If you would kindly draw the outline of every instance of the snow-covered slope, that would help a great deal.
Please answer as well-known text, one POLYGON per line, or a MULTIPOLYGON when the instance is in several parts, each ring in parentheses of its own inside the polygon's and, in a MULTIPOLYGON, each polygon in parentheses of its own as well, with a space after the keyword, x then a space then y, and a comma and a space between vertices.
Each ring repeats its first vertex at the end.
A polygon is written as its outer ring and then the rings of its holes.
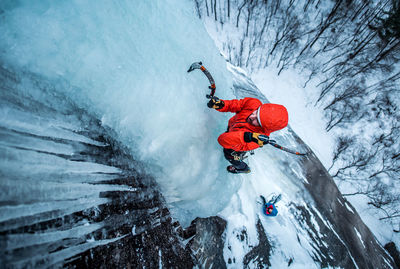
MULTIPOLYGON (((252 174, 240 176, 242 181, 240 188, 232 197, 230 203, 221 214, 227 221, 225 252, 224 253, 226 260, 235 260, 237 264, 252 264, 256 267, 260 264, 274 268, 281 268, 290 265, 296 268, 317 268, 329 266, 347 268, 391 268, 392 262, 368 228, 363 222, 351 204, 343 198, 331 177, 319 160, 293 131, 289 127, 284 130, 273 134, 273 138, 282 144, 300 151, 308 151, 309 155, 305 157, 289 154, 271 147, 265 147, 249 158, 249 162, 252 168, 252 174), (282 199, 278 204, 279 215, 275 218, 267 218, 261 211, 261 205, 256 202, 259 195, 271 195, 271 193, 282 193, 282 199), (268 245, 263 246, 254 257, 249 258, 251 252, 260 242, 260 233, 266 233, 268 245), (265 255, 264 259, 260 259, 260 255, 265 255), (270 257, 264 253, 270 253, 270 257)), ((246 96, 256 97, 265 101, 265 98, 241 69, 227 65, 234 75, 233 90, 238 98, 246 96)))
MULTIPOLYGON (((39 262, 49 265, 62 263, 66 259, 99 245, 123 242, 122 247, 138 241, 147 229, 136 226, 142 218, 150 223, 143 226, 154 228, 171 221, 156 198, 157 207, 150 201, 158 187, 144 183, 127 184, 126 172, 134 169, 136 177, 146 181, 145 173, 155 179, 173 217, 186 227, 195 217, 220 216, 227 220, 223 255, 227 266, 235 268, 247 262, 250 267, 270 263, 273 268, 280 268, 289 264, 294 267, 348 266, 361 267, 369 262, 376 262, 384 269, 391 262, 365 228, 357 221, 345 221, 342 227, 333 215, 337 208, 349 215, 345 201, 336 192, 335 186, 314 181, 316 175, 324 174, 324 170, 308 173, 318 162, 311 157, 305 160, 267 146, 248 159, 253 172, 245 176, 226 174, 226 163, 216 139, 225 129, 229 115, 210 110, 206 105, 207 81, 201 72, 185 73, 192 61, 202 60, 217 81, 217 95, 226 99, 253 96, 266 100, 258 90, 239 69, 227 65, 199 20, 191 3, 173 0, 163 1, 98 1, 95 5, 83 2, 23 1, 3 1, 0 5, 1 115, 2 144, 0 172, 2 193, 0 203, 1 244, 6 247, 3 253, 9 263, 22 266, 49 252, 56 253, 39 262), (269 220, 262 216, 257 199, 260 194, 268 196, 274 192, 283 194, 278 217, 269 220), (260 241, 260 230, 268 238, 270 259, 259 263, 247 256, 260 241), (134 192, 144 210, 130 211, 125 207, 107 206, 129 198, 128 192, 134 192), (112 140, 122 144, 123 153, 117 157, 108 151, 107 155, 100 149, 109 145, 101 137, 112 134, 112 140), (325 205, 316 193, 325 191, 326 184, 332 196, 325 205), (98 223, 96 207, 101 208, 103 222, 98 223), (123 224, 118 231, 111 230, 114 222, 123 224), (361 245, 371 249, 362 254, 358 250, 361 245), (71 239, 69 233, 77 233, 77 239, 71 239), (71 215, 82 217, 75 222, 71 215), (112 199, 104 194, 112 192, 112 199), (86 236, 96 232, 97 237, 86 236)), ((308 149, 288 127, 272 136, 283 145, 301 150, 308 149)), ((170 250, 176 247, 182 252, 184 242, 174 242, 163 246, 170 250)), ((160 249, 160 263, 167 266, 168 253, 163 256, 160 249)), ((175 235, 169 223, 164 235, 175 235)), ((268 246, 260 245, 261 252, 268 246)))

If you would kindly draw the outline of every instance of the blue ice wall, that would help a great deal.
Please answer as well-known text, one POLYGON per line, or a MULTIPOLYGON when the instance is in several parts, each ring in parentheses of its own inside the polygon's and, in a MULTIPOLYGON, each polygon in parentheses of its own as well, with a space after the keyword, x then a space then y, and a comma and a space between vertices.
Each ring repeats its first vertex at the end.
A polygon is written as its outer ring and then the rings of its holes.
MULTIPOLYGON (((117 134, 117 139, 130 149, 133 156, 146 165, 148 173, 154 175, 173 211, 184 224, 196 216, 206 216, 214 214, 223 208, 241 181, 237 178, 230 178, 225 171, 226 164, 216 139, 225 129, 227 116, 206 108, 207 78, 199 71, 188 74, 186 70, 192 62, 201 60, 213 75, 217 85, 217 94, 226 98, 232 97, 231 80, 224 61, 196 15, 194 5, 189 1, 119 1, 79 1, 3 1, 0 5, 0 53, 1 63, 4 67, 12 66, 14 70, 29 71, 44 77, 54 85, 54 91, 61 91, 82 108, 96 115, 104 125, 112 128, 117 134)), ((40 92, 33 92, 28 84, 22 91, 27 95, 31 94, 40 99, 40 92)), ((13 122, 13 115, 6 114, 9 122, 13 122)), ((7 128, 7 122, 2 122, 7 128)))

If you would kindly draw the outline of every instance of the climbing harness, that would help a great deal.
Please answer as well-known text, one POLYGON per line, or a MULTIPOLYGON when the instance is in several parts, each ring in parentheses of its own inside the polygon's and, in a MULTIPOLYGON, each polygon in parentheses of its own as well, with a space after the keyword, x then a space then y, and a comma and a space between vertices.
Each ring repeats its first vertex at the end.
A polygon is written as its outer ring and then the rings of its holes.
POLYGON ((235 161, 242 161, 248 157, 247 155, 246 157, 246 153, 248 152, 240 152, 234 151, 230 153, 232 154, 231 155, 235 161))

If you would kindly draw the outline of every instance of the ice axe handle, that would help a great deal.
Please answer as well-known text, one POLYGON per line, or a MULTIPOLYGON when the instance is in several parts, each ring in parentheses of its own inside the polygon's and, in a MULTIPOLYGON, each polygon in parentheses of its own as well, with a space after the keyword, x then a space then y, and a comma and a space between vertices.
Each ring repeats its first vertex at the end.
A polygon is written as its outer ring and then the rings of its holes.
POLYGON ((213 85, 208 87, 211 91, 210 94, 207 94, 206 97, 210 99, 210 98, 214 97, 215 92, 216 88, 215 89, 215 84, 211 84, 213 85))
POLYGON ((268 136, 264 135, 260 135, 258 136, 259 140, 263 141, 264 143, 268 143, 270 140, 268 136))
POLYGON ((209 99, 210 99, 214 97, 215 89, 213 90, 209 85, 209 89, 211 89, 211 93, 210 94, 206 94, 206 98, 209 99))

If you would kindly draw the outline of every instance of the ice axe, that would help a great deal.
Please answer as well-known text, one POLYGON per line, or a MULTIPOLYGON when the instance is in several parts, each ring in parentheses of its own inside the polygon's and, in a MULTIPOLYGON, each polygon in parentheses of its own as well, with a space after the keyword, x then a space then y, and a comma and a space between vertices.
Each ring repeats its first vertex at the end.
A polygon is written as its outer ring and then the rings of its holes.
POLYGON ((210 86, 208 87, 211 91, 211 93, 206 95, 207 98, 210 99, 214 96, 216 89, 215 82, 213 78, 209 72, 202 64, 202 62, 194 62, 187 71, 188 73, 191 72, 196 69, 200 69, 206 76, 208 79, 210 83, 210 86))
POLYGON ((282 150, 289 153, 301 156, 304 156, 308 154, 306 153, 301 153, 294 150, 289 149, 282 146, 276 143, 276 141, 274 140, 269 139, 269 137, 265 135, 259 135, 258 138, 260 140, 267 144, 271 145, 278 149, 282 150))

